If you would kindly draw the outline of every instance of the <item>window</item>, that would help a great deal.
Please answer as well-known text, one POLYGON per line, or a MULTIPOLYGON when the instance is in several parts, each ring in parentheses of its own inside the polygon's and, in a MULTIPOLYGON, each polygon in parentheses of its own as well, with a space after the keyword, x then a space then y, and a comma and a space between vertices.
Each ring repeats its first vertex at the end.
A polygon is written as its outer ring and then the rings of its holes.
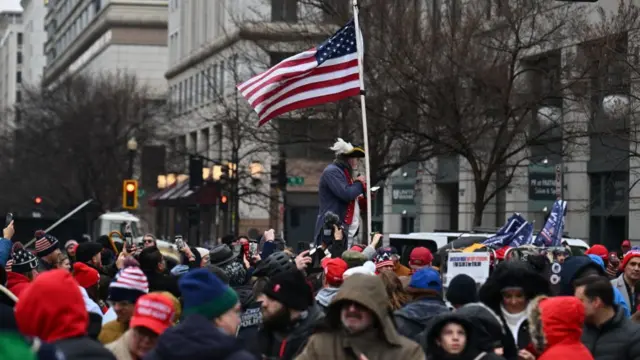
POLYGON ((17 64, 22 64, 23 60, 23 57, 22 52, 18 51, 17 54, 17 59, 16 57, 17 64))
MULTIPOLYGON (((218 66, 216 63, 212 68, 213 77, 211 81, 211 85, 209 86, 213 87, 213 97, 216 98, 217 98, 218 94, 218 87, 217 83, 218 75, 218 66)), ((217 99, 214 99, 214 101, 217 101, 217 99)))
POLYGON ((272 21, 277 22, 297 22, 297 5, 298 0, 271 0, 272 12, 272 21))
POLYGON ((21 83, 22 81, 22 72, 20 71, 19 70, 16 74, 16 81, 17 83, 21 83))
POLYGON ((21 95, 21 91, 16 91, 16 100, 14 100, 18 103, 20 103, 22 99, 20 98, 22 98, 21 95))
POLYGON ((207 69, 207 76, 206 74, 207 80, 207 99, 210 100, 212 99, 212 77, 211 79, 212 71, 212 66, 209 66, 207 69))
POLYGON ((225 73, 224 68, 225 64, 223 60, 220 65, 220 69, 219 86, 219 94, 222 99, 224 96, 224 85, 225 87, 224 81, 224 77, 225 73))
POLYGON ((195 95, 194 105, 198 105, 200 101, 200 88, 199 84, 200 80, 200 76, 199 74, 195 74, 195 89, 193 90, 195 95))
POLYGON ((200 95, 200 101, 204 103, 206 99, 206 89, 205 87, 208 80, 209 79, 205 77, 205 70, 201 71, 201 79, 200 88, 201 86, 200 95))
POLYGON ((185 111, 187 107, 188 103, 187 88, 187 80, 183 80, 183 101, 183 111, 185 111))
POLYGON ((193 94, 194 90, 193 83, 193 77, 190 77, 189 79, 188 92, 188 105, 189 107, 193 106, 193 94))
POLYGON ((17 41, 18 45, 22 45, 23 43, 23 34, 22 32, 18 32, 17 35, 17 41))

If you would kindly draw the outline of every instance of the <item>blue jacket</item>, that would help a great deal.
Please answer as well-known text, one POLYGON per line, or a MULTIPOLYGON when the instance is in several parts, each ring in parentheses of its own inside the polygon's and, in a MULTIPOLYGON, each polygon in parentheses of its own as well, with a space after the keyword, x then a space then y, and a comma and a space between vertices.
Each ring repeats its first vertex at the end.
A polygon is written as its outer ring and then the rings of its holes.
MULTIPOLYGON (((629 303, 628 305, 625 299, 618 289, 614 287, 613 289, 614 293, 614 303, 622 308, 624 314, 627 318, 631 316, 629 303)), ((606 267, 604 263, 603 259, 596 255, 591 254, 587 256, 592 259, 592 261, 596 263, 604 270, 606 270, 606 267)))
POLYGON ((345 165, 338 163, 332 163, 325 168, 320 178, 318 195, 319 201, 319 210, 315 227, 314 238, 319 246, 321 240, 322 228, 324 221, 324 216, 328 211, 332 212, 339 216, 342 221, 344 221, 348 205, 352 201, 364 193, 363 183, 355 182, 350 185, 344 173, 345 165))
POLYGON ((191 315, 186 318, 180 323, 174 327, 167 329, 159 338, 156 347, 149 353, 145 356, 144 360, 209 360, 213 358, 223 360, 257 360, 257 358, 245 350, 241 343, 235 338, 224 333, 213 325, 211 321, 199 315, 191 315))
POLYGON ((10 257, 13 243, 9 240, 4 238, 0 238, 0 266, 5 267, 6 264, 10 257))

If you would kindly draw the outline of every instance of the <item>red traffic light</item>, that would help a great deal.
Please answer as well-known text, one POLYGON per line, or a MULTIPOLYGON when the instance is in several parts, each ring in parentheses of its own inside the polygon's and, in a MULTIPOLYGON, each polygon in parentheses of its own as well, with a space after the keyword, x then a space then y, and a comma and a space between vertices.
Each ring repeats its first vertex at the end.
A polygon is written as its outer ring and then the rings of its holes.
POLYGON ((136 187, 135 186, 135 185, 131 183, 127 183, 129 184, 126 184, 126 191, 132 193, 130 192, 134 192, 136 187))
POLYGON ((38 196, 39 197, 35 197, 34 199, 34 203, 37 204, 41 204, 42 202, 42 198, 38 196))
POLYGON ((221 196, 220 200, 222 204, 226 204, 228 200, 227 196, 226 195, 222 195, 224 196, 221 196))

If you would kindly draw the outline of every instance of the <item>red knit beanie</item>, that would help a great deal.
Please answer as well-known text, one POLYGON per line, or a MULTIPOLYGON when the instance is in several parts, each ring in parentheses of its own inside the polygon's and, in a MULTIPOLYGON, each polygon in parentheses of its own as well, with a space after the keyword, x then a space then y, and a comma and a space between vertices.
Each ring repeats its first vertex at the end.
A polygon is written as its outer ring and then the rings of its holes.
POLYGON ((623 259, 620 265, 620 271, 624 271, 624 269, 628 263, 631 259, 636 257, 640 257, 640 251, 637 251, 634 250, 630 251, 625 254, 623 259))

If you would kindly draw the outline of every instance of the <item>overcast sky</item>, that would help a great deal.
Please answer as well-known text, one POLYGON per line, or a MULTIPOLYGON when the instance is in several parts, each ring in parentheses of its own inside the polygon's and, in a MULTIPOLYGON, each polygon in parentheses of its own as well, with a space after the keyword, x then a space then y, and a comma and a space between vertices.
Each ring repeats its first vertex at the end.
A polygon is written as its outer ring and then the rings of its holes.
POLYGON ((21 10, 20 1, 21 0, 0 0, 0 11, 7 10, 21 10))

